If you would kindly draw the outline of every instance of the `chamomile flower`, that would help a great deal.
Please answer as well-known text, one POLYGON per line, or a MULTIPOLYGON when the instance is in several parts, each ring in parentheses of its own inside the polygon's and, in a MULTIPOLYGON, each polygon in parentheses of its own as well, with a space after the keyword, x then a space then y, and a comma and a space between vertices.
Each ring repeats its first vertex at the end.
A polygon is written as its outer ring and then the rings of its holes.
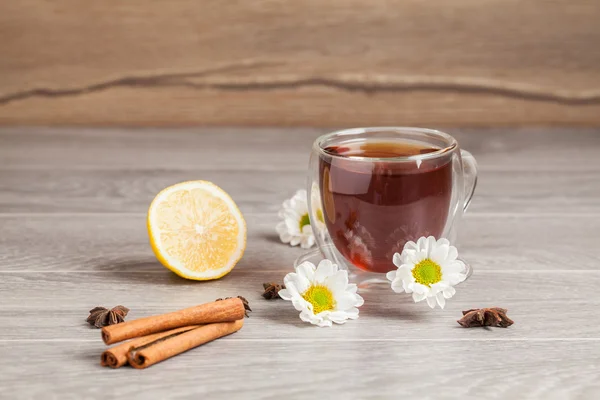
POLYGON ((300 311, 300 319, 304 321, 321 327, 332 326, 332 323, 343 324, 349 319, 357 319, 359 314, 358 308, 364 303, 363 298, 357 294, 357 285, 348 283, 348 271, 338 269, 337 265, 328 260, 322 260, 316 268, 311 262, 304 262, 297 267, 295 272, 287 274, 284 279, 285 288, 277 292, 281 298, 292 302, 296 310, 300 311))
POLYGON ((401 254, 396 253, 393 257, 393 262, 399 269, 387 273, 387 277, 391 282, 391 289, 398 293, 405 292, 412 295, 414 301, 419 302, 425 300, 431 308, 435 308, 436 303, 443 309, 445 305, 446 299, 450 299, 457 291, 452 287, 466 279, 466 266, 461 260, 457 259, 458 253, 456 247, 450 245, 449 241, 444 238, 437 240, 432 236, 426 237, 420 237, 416 243, 411 241, 407 242, 401 254))
MULTIPOLYGON (((282 208, 279 213, 279 217, 283 219, 275 228, 280 237, 280 240, 284 243, 288 243, 293 246, 300 244, 302 248, 307 249, 311 247, 315 244, 315 239, 309 215, 307 201, 307 194, 306 190, 298 190, 292 198, 284 201, 282 208)), ((322 223, 323 217, 322 210, 317 209, 317 217, 322 223)))

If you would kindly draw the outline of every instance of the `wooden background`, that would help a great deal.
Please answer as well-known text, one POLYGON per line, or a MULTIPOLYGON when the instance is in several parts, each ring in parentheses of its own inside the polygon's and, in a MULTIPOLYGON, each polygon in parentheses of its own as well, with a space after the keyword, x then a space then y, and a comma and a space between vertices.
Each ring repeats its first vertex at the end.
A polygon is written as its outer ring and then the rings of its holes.
POLYGON ((596 0, 350 0, 258 1, 188 0, 152 1, 0 0, 0 124, 9 125, 305 125, 338 126, 399 124, 404 125, 472 125, 563 124, 600 125, 600 3, 596 0))

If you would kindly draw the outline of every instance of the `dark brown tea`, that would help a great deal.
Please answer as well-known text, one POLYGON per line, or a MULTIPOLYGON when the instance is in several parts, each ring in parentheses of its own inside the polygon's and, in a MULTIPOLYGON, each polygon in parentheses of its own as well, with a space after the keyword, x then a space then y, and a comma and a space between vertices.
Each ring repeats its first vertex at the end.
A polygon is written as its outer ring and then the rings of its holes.
POLYGON ((322 157, 320 161, 320 186, 322 197, 325 223, 336 248, 348 260, 361 269, 374 272, 386 272, 396 268, 391 261, 395 252, 401 252, 406 242, 411 240, 416 241, 419 237, 432 235, 438 238, 442 235, 448 217, 452 188, 452 170, 451 155, 445 154, 437 157, 406 161, 391 160, 395 157, 413 156, 437 151, 440 149, 417 143, 397 141, 393 142, 362 142, 344 143, 324 149, 326 153, 340 157, 322 157), (349 158, 353 156, 376 158, 389 160, 360 160, 349 158))

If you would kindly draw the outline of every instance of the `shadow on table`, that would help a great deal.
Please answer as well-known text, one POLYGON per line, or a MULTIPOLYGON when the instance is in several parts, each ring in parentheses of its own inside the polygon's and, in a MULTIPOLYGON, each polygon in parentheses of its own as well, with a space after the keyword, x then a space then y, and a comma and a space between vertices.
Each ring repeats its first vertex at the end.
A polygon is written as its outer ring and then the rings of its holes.
POLYGON ((360 291, 359 294, 363 297, 365 304, 360 309, 360 313, 361 317, 372 317, 398 320, 416 322, 420 322, 428 319, 426 314, 416 309, 419 305, 415 305, 410 295, 404 294, 394 294, 390 296, 391 289, 388 287, 382 287, 365 291, 360 291))
POLYGON ((100 261, 93 266, 93 271, 101 271, 114 278, 120 280, 141 283, 155 284, 159 283, 163 284, 180 285, 191 285, 198 284, 198 281, 188 280, 180 277, 174 273, 168 270, 155 259, 149 258, 148 259, 132 260, 100 261))
POLYGON ((274 232, 272 233, 268 232, 264 232, 259 235, 256 235, 260 237, 260 238, 272 243, 277 243, 275 244, 283 245, 283 244, 280 239, 278 234, 274 232))
POLYGON ((257 314, 261 320, 267 320, 269 324, 292 326, 299 328, 314 328, 314 326, 299 319, 299 311, 295 310, 291 303, 283 300, 269 300, 269 306, 260 310, 260 314, 257 314))

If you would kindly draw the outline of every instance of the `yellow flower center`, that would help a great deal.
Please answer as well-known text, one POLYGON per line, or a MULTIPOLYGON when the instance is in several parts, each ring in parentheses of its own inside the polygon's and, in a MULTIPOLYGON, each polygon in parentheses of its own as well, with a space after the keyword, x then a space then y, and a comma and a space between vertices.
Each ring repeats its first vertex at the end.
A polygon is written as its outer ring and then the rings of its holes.
POLYGON ((336 304, 334 299, 333 294, 329 288, 323 285, 311 285, 302 295, 302 297, 313 306, 314 314, 318 314, 324 311, 333 310, 336 304))
POLYGON ((427 258, 416 264, 412 270, 412 274, 416 281, 421 284, 426 286, 430 286, 442 280, 442 273, 440 265, 431 260, 432 259, 427 258))
MULTIPOLYGON (((307 225, 310 225, 310 218, 308 212, 301 217, 299 223, 300 229, 302 232, 303 227, 307 225)), ((317 219, 322 223, 324 223, 324 218, 323 213, 321 209, 318 209, 316 212, 317 219)))
POLYGON ((308 212, 301 217, 299 223, 300 229, 302 232, 303 227, 307 225, 310 225, 310 220, 308 212))
POLYGON ((324 218, 322 209, 318 209, 316 213, 317 217, 318 220, 322 223, 324 223, 324 218))

